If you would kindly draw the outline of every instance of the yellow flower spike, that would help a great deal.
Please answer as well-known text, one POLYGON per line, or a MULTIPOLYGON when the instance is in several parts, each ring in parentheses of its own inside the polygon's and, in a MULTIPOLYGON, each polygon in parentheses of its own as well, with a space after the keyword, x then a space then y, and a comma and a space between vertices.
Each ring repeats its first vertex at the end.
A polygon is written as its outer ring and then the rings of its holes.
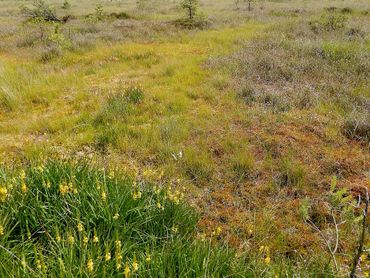
POLYGON ((75 240, 73 235, 71 234, 68 235, 68 240, 69 244, 73 244, 75 240))
POLYGON ((59 243, 61 240, 61 238, 59 234, 57 234, 55 239, 57 239, 55 240, 59 243))
POLYGON ((82 231, 83 233, 84 228, 81 222, 80 221, 77 225, 77 231, 81 233, 82 231))
POLYGON ((48 189, 50 189, 51 186, 50 181, 48 181, 45 183, 45 187, 48 189))
POLYGON ((59 191, 62 196, 66 195, 68 193, 69 189, 68 185, 63 184, 65 183, 60 183, 59 187, 59 191))
POLYGON ((93 243, 98 243, 99 241, 99 237, 95 234, 93 237, 93 243))
POLYGON ((106 252, 105 257, 105 261, 107 262, 111 260, 111 253, 110 252, 106 252))
POLYGON ((22 169, 20 173, 20 177, 23 181, 26 177, 26 174, 24 170, 22 169))
POLYGON ((263 252, 265 247, 264 246, 260 246, 259 251, 259 252, 263 252))
POLYGON ((73 183, 72 182, 68 182, 67 186, 66 184, 67 187, 69 192, 73 192, 73 183))
POLYGON ((116 213, 113 215, 113 219, 116 220, 118 219, 120 215, 118 214, 120 213, 116 213))
POLYGON ((173 202, 177 205, 180 203, 179 198, 176 196, 173 197, 173 202))
POLYGON ((215 233, 217 236, 221 234, 222 230, 222 228, 221 227, 217 227, 215 233))
POLYGON ((102 201, 105 202, 107 198, 107 195, 105 191, 102 191, 101 196, 102 201))
POLYGON ((137 262, 136 258, 135 258, 132 265, 133 267, 133 272, 134 272, 138 271, 139 267, 139 266, 137 262))
POLYGON ((171 229, 174 234, 175 234, 179 231, 178 230, 177 226, 173 225, 171 229))
POLYGON ((116 259, 117 261, 121 261, 122 260, 122 256, 118 251, 116 254, 116 259))
POLYGON ((134 200, 141 199, 142 195, 143 194, 139 191, 135 192, 137 193, 134 192, 132 197, 133 197, 134 200))
POLYGON ((83 238, 83 244, 86 246, 88 244, 89 238, 85 235, 83 238))
POLYGON ((0 236, 3 236, 4 234, 4 228, 1 224, 0 226, 0 236))
POLYGON ((8 195, 8 191, 6 187, 2 186, 1 188, 0 186, 0 202, 5 202, 8 195))
POLYGON ((121 248, 121 241, 120 240, 116 240, 115 243, 115 245, 117 249, 121 248))
POLYGON ((126 263, 124 272, 125 278, 127 278, 131 275, 130 274, 131 271, 129 266, 128 263, 126 263))
POLYGON ((42 266, 41 261, 40 260, 36 260, 36 267, 41 270, 42 266))
POLYGON ((90 273, 93 272, 94 268, 94 263, 92 259, 89 259, 87 263, 87 268, 90 273))
POLYGON ((151 261, 151 255, 148 254, 146 257, 145 261, 148 263, 151 261))
POLYGON ((269 265, 271 261, 270 257, 268 255, 264 260, 267 265, 269 265))
POLYGON ((21 189, 22 193, 26 193, 28 190, 28 189, 25 183, 23 182, 21 186, 21 189))

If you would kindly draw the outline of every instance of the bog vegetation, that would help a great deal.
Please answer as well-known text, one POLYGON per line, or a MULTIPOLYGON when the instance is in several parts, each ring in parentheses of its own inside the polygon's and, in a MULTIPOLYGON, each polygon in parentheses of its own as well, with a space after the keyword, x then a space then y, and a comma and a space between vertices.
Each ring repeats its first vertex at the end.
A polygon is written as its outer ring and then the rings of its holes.
POLYGON ((368 1, 308 1, 178 0, 73 1, 40 0, 30 1, 3 0, 0 6, 0 253, 0 277, 294 277, 368 277, 370 272, 370 247, 368 219, 370 167, 370 6, 368 1))

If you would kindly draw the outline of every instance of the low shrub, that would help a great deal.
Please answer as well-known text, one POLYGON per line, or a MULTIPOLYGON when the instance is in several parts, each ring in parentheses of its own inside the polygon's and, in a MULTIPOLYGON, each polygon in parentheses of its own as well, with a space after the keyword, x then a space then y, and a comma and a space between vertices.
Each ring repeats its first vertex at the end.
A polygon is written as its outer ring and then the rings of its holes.
POLYGON ((328 31, 326 32, 335 31, 344 28, 346 23, 347 19, 343 14, 331 13, 326 13, 322 15, 320 19, 313 20, 309 22, 310 27, 313 32, 318 33, 322 31, 328 31))
POLYGON ((129 13, 123 12, 117 12, 119 13, 114 12, 112 13, 111 14, 110 12, 109 17, 116 19, 130 19, 133 17, 128 14, 129 13))
POLYGON ((192 19, 184 18, 182 19, 178 19, 174 21, 173 22, 174 25, 180 28, 189 29, 205 29, 209 28, 211 24, 210 21, 209 21, 204 18, 194 18, 192 19))

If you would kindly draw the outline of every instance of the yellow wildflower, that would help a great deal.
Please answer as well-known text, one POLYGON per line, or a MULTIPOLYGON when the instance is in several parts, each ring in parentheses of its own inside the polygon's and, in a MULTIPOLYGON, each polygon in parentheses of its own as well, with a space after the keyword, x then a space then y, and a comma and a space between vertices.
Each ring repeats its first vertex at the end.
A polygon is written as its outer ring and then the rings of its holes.
POLYGON ((94 267, 94 263, 92 259, 89 259, 87 263, 87 268, 89 272, 93 272, 94 267))
POLYGON ((140 191, 135 192, 137 193, 133 193, 133 199, 136 200, 141 198, 142 194, 140 191))
POLYGON ((23 182, 21 186, 21 189, 22 193, 26 193, 28 189, 27 188, 26 184, 23 182))
POLYGON ((98 243, 99 241, 99 237, 96 235, 94 235, 93 239, 93 243, 98 243))
POLYGON ((125 278, 128 278, 130 274, 131 270, 130 272, 130 268, 128 264, 129 263, 126 263, 124 272, 125 278))
POLYGON ((115 213, 113 217, 114 220, 117 220, 119 217, 120 216, 119 213, 115 213))
POLYGON ((222 228, 221 227, 217 227, 216 230, 215 234, 217 235, 217 236, 221 234, 222 230, 222 228))
POLYGON ((39 269, 43 268, 42 267, 42 265, 40 260, 36 260, 36 267, 39 269))
POLYGON ((271 260, 269 256, 267 256, 264 260, 267 265, 270 264, 271 260))
POLYGON ((20 173, 20 177, 23 181, 25 179, 26 175, 25 171, 22 169, 20 173))
POLYGON ((175 234, 179 231, 178 230, 177 226, 173 225, 171 229, 174 234, 175 234))
POLYGON ((0 236, 4 235, 4 228, 1 224, 0 227, 0 236))
POLYGON ((83 232, 84 228, 81 222, 80 221, 77 225, 77 228, 78 232, 83 232))
POLYGON ((66 185, 62 183, 59 185, 59 190, 62 196, 63 196, 68 193, 69 189, 68 185, 66 185))
POLYGON ((146 259, 145 259, 148 264, 151 260, 151 255, 148 254, 146 257, 146 259))
POLYGON ((84 236, 83 239, 83 244, 86 245, 88 244, 89 238, 86 236, 84 236))
POLYGON ((56 239, 57 242, 60 242, 61 240, 61 238, 59 234, 57 234, 55 239, 56 239))
POLYGON ((111 253, 110 252, 106 252, 105 257, 105 261, 107 262, 111 260, 111 253))
POLYGON ((48 181, 45 183, 45 186, 48 190, 51 186, 50 181, 48 181))
POLYGON ((134 259, 133 264, 133 271, 136 272, 139 268, 139 266, 136 260, 137 259, 134 259))
POLYGON ((102 191, 101 196, 102 201, 105 202, 107 197, 107 196, 106 192, 102 191))
POLYGON ((6 199, 8 194, 8 191, 6 187, 0 187, 0 202, 5 202, 6 199))
POLYGON ((117 249, 121 248, 121 241, 120 240, 116 240, 115 243, 115 245, 117 249))
POLYGON ((72 234, 69 234, 68 238, 68 242, 71 244, 73 244, 75 240, 72 234))

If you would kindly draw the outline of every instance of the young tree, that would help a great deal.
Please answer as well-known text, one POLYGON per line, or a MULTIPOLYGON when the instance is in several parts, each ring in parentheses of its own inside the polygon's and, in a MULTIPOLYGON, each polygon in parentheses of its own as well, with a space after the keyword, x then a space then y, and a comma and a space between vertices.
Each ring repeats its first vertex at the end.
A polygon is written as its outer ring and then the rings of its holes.
POLYGON ((55 13, 50 7, 44 0, 35 0, 32 5, 33 7, 31 8, 27 7, 23 7, 21 11, 26 18, 31 19, 41 19, 45 21, 54 22, 60 22, 61 20, 57 17, 55 13))
POLYGON ((253 4, 251 3, 256 1, 254 0, 246 0, 244 1, 248 3, 248 11, 251 11, 252 9, 251 5, 253 4))
POLYGON ((182 0, 181 5, 181 7, 187 11, 187 15, 189 20, 193 20, 196 14, 199 3, 199 1, 197 0, 182 0))
POLYGON ((68 0, 64 0, 62 7, 62 9, 66 9, 66 10, 70 8, 71 6, 71 5, 68 0))

